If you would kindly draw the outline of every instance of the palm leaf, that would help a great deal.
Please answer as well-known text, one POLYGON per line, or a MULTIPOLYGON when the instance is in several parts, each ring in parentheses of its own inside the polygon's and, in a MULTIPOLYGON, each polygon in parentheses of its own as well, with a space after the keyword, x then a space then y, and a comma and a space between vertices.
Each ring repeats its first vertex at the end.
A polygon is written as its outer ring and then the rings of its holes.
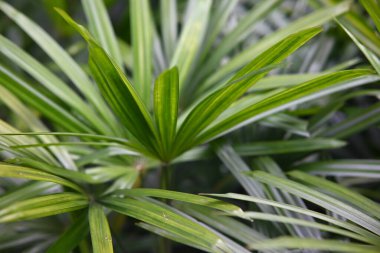
POLYGON ((88 214, 89 219, 90 231, 93 248, 94 253, 113 253, 112 239, 107 219, 102 206, 98 204, 91 204, 89 208, 89 216, 88 214))
POLYGON ((54 215, 73 211, 84 208, 88 205, 88 200, 82 195, 71 193, 60 193, 56 194, 48 195, 45 196, 32 198, 14 203, 8 207, 4 208, 0 212, 0 223, 11 222, 32 219, 54 215))
POLYGON ((248 89, 266 74, 270 71, 269 70, 259 71, 251 75, 247 78, 240 79, 253 71, 259 70, 273 64, 278 64, 293 52, 321 31, 319 28, 312 28, 297 33, 288 37, 263 53, 237 73, 230 81, 234 82, 214 92, 199 103, 190 113, 179 128, 176 138, 176 149, 178 154, 182 153, 182 152, 195 144, 188 140, 193 140, 195 136, 203 130, 238 98, 244 94, 248 89))

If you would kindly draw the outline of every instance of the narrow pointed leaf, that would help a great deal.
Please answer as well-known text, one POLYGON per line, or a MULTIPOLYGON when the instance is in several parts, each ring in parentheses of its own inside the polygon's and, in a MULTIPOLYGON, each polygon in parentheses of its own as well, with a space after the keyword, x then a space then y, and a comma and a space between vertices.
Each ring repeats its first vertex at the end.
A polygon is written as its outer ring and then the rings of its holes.
POLYGON ((222 117, 202 133, 198 138, 197 143, 201 143, 205 141, 227 133, 243 126, 280 111, 303 102, 314 99, 327 94, 336 92, 342 89, 347 89, 347 87, 354 87, 358 85, 361 85, 379 80, 379 77, 369 75, 373 72, 369 70, 348 70, 325 75, 278 93, 246 108, 229 117, 223 118, 222 117))
MULTIPOLYGON (((301 207, 306 209, 306 204, 302 199, 298 197, 285 192, 273 187, 268 187, 266 190, 266 195, 268 199, 272 199, 279 202, 293 205, 301 207)), ((252 164, 252 168, 261 170, 266 171, 271 174, 283 178, 287 178, 284 172, 278 164, 274 160, 269 157, 258 157, 253 160, 252 164)), ((284 223, 288 231, 289 230, 290 234, 299 236, 300 237, 305 237, 320 238, 323 236, 319 230, 308 227, 301 227, 294 224, 284 223)), ((291 212, 285 209, 276 208, 276 213, 282 216, 286 216, 291 218, 295 218, 312 222, 316 222, 313 218, 309 216, 291 212)))
POLYGON ((99 43, 104 49, 114 60, 118 65, 118 66, 122 66, 122 61, 120 52, 116 37, 114 31, 112 27, 111 21, 104 3, 103 0, 81 0, 90 28, 90 30, 99 43))
POLYGON ((191 241, 187 240, 185 236, 185 238, 177 234, 172 233, 158 227, 145 223, 141 223, 143 222, 139 223, 136 225, 150 232, 154 233, 158 235, 169 239, 180 243, 192 247, 196 248, 205 252, 211 252, 208 248, 204 248, 200 246, 195 244, 191 241))
POLYGON ((10 205, 12 203, 22 200, 37 196, 38 195, 53 188, 55 184, 47 182, 29 182, 19 186, 13 190, 9 190, 5 193, 1 195, 0 196, 0 209, 10 205))
POLYGON ((375 124, 380 121, 380 102, 378 102, 348 117, 344 120, 336 124, 322 132, 319 135, 327 137, 342 138, 346 138, 369 127, 370 126, 375 124))
POLYGON ((221 240, 216 235, 205 228, 188 219, 185 218, 175 213, 170 210, 151 203, 125 198, 127 199, 112 198, 103 199, 104 204, 115 211, 135 218, 144 222, 162 229, 186 239, 199 247, 206 248, 213 252, 225 252, 220 250, 218 245, 223 244, 221 240))
POLYGON ((250 35, 250 33, 257 23, 262 20, 270 13, 275 10, 277 6, 280 2, 279 0, 266 0, 268 1, 263 1, 258 4, 254 6, 254 8, 243 17, 232 31, 225 36, 212 52, 206 62, 200 74, 202 77, 208 74, 217 67, 223 57, 224 57, 233 49, 243 40, 250 35))
POLYGON ((90 80, 84 71, 66 51, 46 32, 35 23, 23 14, 15 9, 10 5, 1 0, 0 5, 0 10, 4 12, 8 17, 12 19, 46 52, 70 79, 75 85, 81 93, 85 95, 88 99, 98 110, 104 118, 111 122, 115 122, 110 112, 106 106, 90 80))
POLYGON ((54 253, 58 252, 63 253, 69 253, 73 251, 86 236, 89 230, 87 212, 83 212, 83 215, 78 216, 68 229, 46 250, 46 253, 54 253))
POLYGON ((160 3, 161 22, 162 28, 162 37, 165 54, 167 60, 170 61, 176 47, 177 37, 177 28, 178 24, 177 17, 177 0, 161 0, 160 3))
MULTIPOLYGON (((37 139, 23 136, 22 136, 15 136, 11 137, 0 137, 1 143, 0 141, 0 146, 5 150, 7 150, 12 153, 14 152, 19 153, 11 147, 15 146, 20 145, 31 145, 39 143, 37 139)), ((49 151, 43 148, 34 148, 34 149, 22 151, 21 150, 22 156, 29 156, 35 159, 44 161, 53 164, 57 165, 59 164, 50 153, 49 151)), ((19 131, 0 119, 0 132, 7 132, 20 133, 19 131)))
POLYGON ((319 74, 312 73, 309 73, 305 74, 285 74, 268 76, 262 79, 255 85, 250 88, 249 91, 252 92, 262 91, 274 89, 291 87, 313 79, 318 77, 322 75, 323 74, 317 73, 319 74))
MULTIPOLYGON (((4 87, 0 86, 0 93, 4 94, 2 101, 26 124, 27 124, 29 129, 33 131, 48 131, 48 129, 39 117, 33 113, 33 111, 25 105, 13 94, 4 87)), ((72 158, 67 150, 63 148, 58 147, 54 147, 49 149, 56 158, 62 165, 64 167, 70 170, 77 170, 76 166, 72 158)), ((59 140, 54 136, 39 136, 38 139, 45 143, 57 142, 59 140)), ((53 160, 52 164, 56 164, 55 159, 51 159, 53 160)), ((2 131, 0 131, 0 136, 2 136, 2 131)))
POLYGON ((42 171, 71 180, 89 183, 93 183, 94 181, 90 175, 85 174, 81 172, 69 170, 59 167, 58 167, 26 157, 19 157, 9 160, 7 160, 7 163, 36 169, 42 171))
POLYGON ((376 160, 368 160, 362 159, 358 160, 352 159, 343 160, 321 161, 322 162, 305 163, 295 167, 292 169, 304 171, 310 173, 325 176, 334 176, 361 177, 376 178, 380 178, 380 161, 376 160))
POLYGON ((66 186, 75 190, 83 193, 83 191, 79 186, 74 183, 62 178, 49 173, 43 172, 38 170, 25 167, 11 165, 5 164, 0 164, 0 177, 20 178, 40 181, 44 181, 51 182, 66 186))
POLYGON ((49 70, 34 58, 18 47, 13 43, 4 37, 0 35, 0 51, 19 66, 41 83, 45 88, 49 90, 54 94, 60 99, 76 110, 93 125, 100 131, 107 133, 107 127, 100 121, 98 119, 95 113, 71 88, 49 70))
POLYGON ((325 231, 340 235, 345 237, 354 239, 355 240, 359 240, 363 242, 367 242, 366 236, 355 234, 357 233, 350 232, 346 230, 338 228, 332 225, 327 225, 315 222, 316 221, 308 221, 301 219, 283 216, 263 213, 257 212, 246 212, 247 216, 255 220, 262 220, 272 222, 276 222, 285 223, 293 225, 302 226, 309 228, 313 228, 317 229, 321 231, 325 231))
POLYGON ((231 217, 223 215, 215 215, 214 210, 200 206, 191 205, 185 204, 180 204, 178 208, 182 210, 193 217, 217 229, 230 237, 247 244, 265 239, 267 239, 264 235, 247 225, 242 222, 236 220, 231 217))
POLYGON ((71 131, 82 132, 95 132, 91 128, 76 118, 72 115, 64 108, 37 90, 38 89, 33 88, 31 84, 23 80, 14 73, 0 64, 0 84, 16 95, 22 100, 29 105, 33 107, 50 119, 61 126, 65 129, 71 131))
POLYGON ((200 205, 219 210, 237 215, 243 214, 241 208, 232 204, 214 199, 202 196, 191 194, 173 191, 159 189, 139 188, 121 191, 117 192, 132 197, 152 197, 168 199, 200 205))
POLYGON ((232 72, 241 67, 250 61, 252 57, 254 57, 258 55, 280 41, 284 39, 288 36, 301 30, 314 27, 319 26, 346 12, 349 8, 348 2, 343 2, 341 4, 319 10, 308 15, 295 21, 289 25, 262 39, 261 39, 259 43, 255 43, 247 49, 243 51, 233 58, 226 64, 221 67, 216 72, 209 76, 205 82, 206 86, 214 84, 218 81, 224 78, 232 72))
MULTIPOLYGON (((378 56, 376 55, 361 43, 350 30, 352 27, 350 26, 348 27, 338 22, 338 23, 348 35, 354 42, 366 57, 378 74, 380 75, 380 60, 378 56)), ((370 2, 371 0, 367 1, 370 2)), ((379 8, 380 10, 380 7, 378 7, 379 8)))
POLYGON ((73 21, 66 13, 60 10, 57 10, 64 19, 75 29, 79 32, 88 43, 89 49, 89 64, 93 75, 103 95, 112 109, 124 125, 140 143, 142 143, 150 152, 155 153, 154 141, 156 138, 151 117, 146 107, 134 88, 122 71, 108 56, 104 50, 94 41, 87 30, 73 21))
POLYGON ((258 250, 283 249, 310 249, 326 251, 341 252, 350 252, 355 253, 359 252, 364 253, 375 253, 379 251, 379 248, 362 244, 354 243, 350 243, 344 242, 337 240, 331 240, 323 239, 325 240, 298 238, 286 237, 276 238, 277 239, 266 240, 262 242, 253 244, 250 245, 250 248, 258 250))
POLYGON ((169 152, 174 140, 176 132, 178 109, 179 89, 179 85, 178 72, 177 68, 173 68, 167 71, 166 71, 159 76, 156 81, 154 91, 154 113, 156 126, 159 137, 163 147, 164 157, 169 152))
POLYGON ((304 139, 302 140, 291 140, 275 141, 261 142, 257 142, 250 144, 244 144, 236 145, 235 148, 236 152, 243 156, 251 156, 277 154, 282 154, 304 152, 309 152, 321 150, 326 149, 331 149, 343 147, 346 143, 345 142, 332 139, 304 139))
POLYGON ((202 42, 206 32, 210 11, 212 0, 191 0, 193 1, 188 1, 186 17, 187 17, 176 47, 175 52, 170 64, 172 66, 177 66, 179 70, 180 76, 180 88, 181 94, 194 68, 197 61, 197 57, 200 49, 202 45, 202 42))
POLYGON ((249 196, 241 194, 231 193, 225 194, 206 194, 215 197, 230 198, 240 200, 247 201, 259 204, 267 205, 287 210, 312 217, 316 218, 316 219, 325 221, 334 225, 353 232, 357 234, 363 235, 362 239, 366 239, 366 242, 370 243, 374 245, 380 246, 379 237, 371 232, 357 225, 350 222, 344 221, 340 219, 315 211, 297 206, 282 203, 266 199, 249 196))
POLYGON ((344 200, 345 202, 350 203, 355 206, 380 219, 380 205, 367 198, 360 194, 342 186, 338 184, 329 181, 325 179, 307 174, 300 171, 292 171, 288 173, 291 177, 301 181, 306 184, 314 186, 324 190, 330 193, 334 196, 338 197, 344 200))
MULTIPOLYGON (((211 8, 211 12, 210 16, 204 44, 202 50, 202 54, 200 58, 201 61, 204 61, 211 51, 212 52, 211 56, 215 55, 215 50, 210 50, 215 43, 218 36, 223 30, 223 29, 227 24, 227 22, 237 5, 238 4, 238 0, 220 0, 222 1, 213 2, 213 6, 211 8)), ((201 65, 204 66, 208 65, 201 65)), ((240 24, 241 20, 239 23, 240 24)))
POLYGON ((149 4, 149 0, 131 0, 130 3, 131 28, 132 46, 134 68, 133 69, 133 79, 135 87, 146 106, 150 108, 151 103, 152 71, 153 35, 152 23, 149 4))
POLYGON ((360 0, 360 2, 369 14, 377 28, 378 32, 380 32, 380 2, 377 0, 360 0))
POLYGON ((47 195, 45 196, 32 198, 27 200, 20 201, 0 210, 0 223, 10 222, 33 219, 64 213, 73 211, 81 209, 86 207, 89 201, 82 195, 70 193, 59 193, 57 194, 47 195))
POLYGON ((110 230, 107 219, 102 206, 98 204, 91 204, 89 208, 89 220, 91 239, 94 253, 113 253, 112 239, 110 230))
POLYGON ((380 221, 373 218, 359 210, 353 207, 327 195, 320 192, 312 189, 294 181, 273 176, 267 173, 260 171, 255 171, 248 174, 264 184, 269 184, 280 189, 298 196, 312 202, 325 208, 350 220, 355 223, 360 225, 378 235, 380 235, 380 221))
POLYGON ((195 144, 190 142, 200 132, 205 128, 214 120, 237 99, 245 93, 250 87, 267 74, 270 70, 259 71, 260 69, 279 63, 292 53, 321 31, 318 27, 301 31, 288 37, 263 53, 237 73, 230 81, 232 83, 214 92, 199 103, 188 115, 178 131, 176 138, 176 147, 179 153, 184 151, 189 147, 195 144), (241 78, 253 71, 258 71, 247 78, 241 78))

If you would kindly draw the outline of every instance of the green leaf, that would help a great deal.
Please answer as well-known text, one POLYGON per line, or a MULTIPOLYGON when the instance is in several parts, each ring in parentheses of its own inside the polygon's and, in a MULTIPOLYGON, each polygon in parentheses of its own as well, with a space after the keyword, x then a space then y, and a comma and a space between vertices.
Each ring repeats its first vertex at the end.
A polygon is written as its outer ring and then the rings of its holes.
POLYGON ((127 172, 126 172, 121 176, 115 180, 113 184, 105 191, 104 191, 103 195, 107 195, 116 191, 117 190, 130 189, 134 186, 136 182, 139 178, 139 172, 135 169, 131 170, 127 172))
POLYGON ((380 32, 380 2, 377 0, 360 0, 360 2, 366 10, 370 15, 377 28, 378 32, 380 32))
POLYGON ((153 38, 152 33, 153 35, 152 23, 149 4, 149 0, 131 0, 130 3, 131 29, 133 60, 134 65, 133 68, 133 77, 134 85, 146 106, 151 109, 151 98, 152 80, 153 38))
MULTIPOLYGON (((305 202, 300 198, 283 191, 278 190, 277 188, 271 187, 267 187, 265 190, 267 198, 280 202, 290 204, 304 208, 306 208, 305 202)), ((280 167, 274 160, 269 157, 258 157, 253 160, 252 164, 252 168, 261 170, 269 173, 275 176, 282 178, 287 178, 285 174, 280 167)), ((300 237, 304 237, 321 238, 322 236, 320 231, 311 227, 305 226, 307 227, 298 226, 295 224, 291 224, 285 222, 285 226, 291 235, 296 235, 300 237)), ((305 220, 309 222, 316 222, 311 216, 290 212, 288 210, 275 207, 276 214, 283 216, 305 220)))
MULTIPOLYGON (((223 241, 224 245, 220 242, 220 246, 223 245, 224 249, 223 253, 224 252, 249 253, 246 249, 230 239, 222 234, 211 227, 191 217, 190 217, 185 213, 160 201, 149 198, 145 198, 146 201, 157 205, 166 209, 168 209, 179 215, 183 217, 191 220, 201 227, 205 228, 210 231, 216 235, 223 241)), ((209 211, 210 209, 206 207, 203 208, 207 208, 209 211)), ((215 249, 214 251, 211 252, 215 252, 215 249)))
POLYGON ((310 137, 310 134, 307 129, 308 129, 308 123, 307 121, 290 115, 285 113, 280 113, 273 115, 266 118, 260 121, 260 124, 266 126, 282 129, 283 129, 290 133, 305 137, 310 137))
POLYGON ((311 152, 326 149, 331 149, 343 147, 347 144, 342 141, 331 139, 320 139, 317 138, 313 139, 287 140, 276 141, 258 142, 247 144, 241 144, 234 146, 237 153, 243 156, 249 156, 266 155, 279 154, 296 153, 311 152))
POLYGON ((138 226, 150 232, 154 233, 158 235, 183 244, 196 248, 205 252, 210 252, 208 248, 204 248, 200 246, 196 245, 192 242, 181 236, 167 231, 158 227, 145 223, 137 223, 137 227, 138 226))
POLYGON ((89 208, 89 220, 91 237, 93 249, 94 253, 113 253, 112 238, 107 219, 102 206, 98 204, 91 204, 89 208))
POLYGON ((115 62, 121 67, 122 65, 122 61, 120 52, 115 34, 109 17, 105 6, 103 0, 81 0, 90 28, 90 30, 99 43, 115 62))
MULTIPOLYGON (((228 216, 222 215, 215 215, 214 210, 200 206, 191 205, 185 204, 179 204, 179 209, 182 210, 193 217, 199 220, 208 224, 219 231, 239 241, 243 242, 247 244, 265 239, 267 239, 263 234, 255 230, 249 226, 228 216)), ((175 206, 178 207, 178 205, 175 206)))
MULTIPOLYGON (((0 145, 2 149, 6 150, 13 154, 20 156, 28 156, 38 160, 46 161, 46 162, 58 165, 59 164, 54 158, 47 150, 40 147, 28 150, 17 151, 11 147, 21 145, 32 145, 38 142, 36 139, 28 137, 22 136, 16 136, 11 138, 7 137, 1 137, 0 145)), ((4 132, 13 133, 17 134, 19 131, 0 119, 0 132, 4 132)))
POLYGON ((338 228, 329 224, 327 225, 318 223, 314 221, 307 221, 302 219, 298 219, 290 217, 283 216, 271 214, 262 213, 258 212, 246 212, 246 215, 251 218, 255 220, 262 220, 272 222, 278 222, 285 223, 293 225, 302 226, 313 228, 315 228, 322 231, 325 231, 344 236, 344 237, 351 238, 355 240, 359 240, 363 242, 367 242, 367 238, 363 235, 359 235, 355 233, 347 231, 348 230, 338 228))
POLYGON ((352 159, 343 160, 321 161, 319 162, 305 163, 292 168, 298 170, 300 170, 314 174, 326 176, 340 176, 357 177, 380 178, 380 161, 376 160, 368 160, 362 159, 358 160, 352 159))
POLYGON ((230 80, 231 84, 224 87, 214 92, 199 103, 190 113, 182 124, 178 131, 176 138, 176 146, 177 154, 180 154, 190 147, 194 145, 194 137, 205 128, 214 120, 236 100, 241 96, 254 84, 268 73, 269 69, 261 71, 259 70, 263 68, 268 68, 269 65, 278 64, 293 52, 321 31, 318 27, 301 31, 288 37, 263 53, 242 69, 230 80), (243 77, 253 71, 259 71, 252 74, 247 78, 243 77))
POLYGON ((342 252, 351 252, 355 253, 359 252, 366 253, 375 253, 379 251, 379 248, 371 246, 361 244, 344 242, 337 240, 332 240, 322 239, 324 240, 316 239, 294 238, 292 237, 282 237, 274 239, 267 240, 249 245, 251 249, 261 250, 282 249, 313 249, 325 251, 342 252))
POLYGON ((0 223, 10 222, 33 219, 54 215, 73 211, 84 208, 88 205, 88 200, 82 195, 71 193, 59 193, 57 194, 47 195, 45 196, 32 198, 27 200, 20 201, 0 210, 0 223))
POLYGON ((113 64, 101 48, 97 47, 90 47, 90 67, 94 77, 100 87, 103 94, 111 107, 120 118, 125 127, 130 131, 137 140, 145 146, 148 150, 154 154, 156 153, 155 142, 156 138, 151 117, 148 112, 145 106, 133 88, 131 84, 118 68, 113 64))
POLYGON ((81 172, 69 170, 42 162, 30 158, 24 157, 17 157, 6 161, 8 162, 7 163, 33 168, 42 171, 71 180, 82 182, 90 183, 94 183, 95 180, 89 175, 85 174, 81 172))
POLYGON ((257 91, 261 91, 274 89, 291 87, 316 78, 320 76, 322 76, 322 74, 318 73, 319 74, 312 73, 308 73, 306 74, 285 74, 269 76, 266 77, 257 82, 257 84, 250 88, 248 92, 253 92, 257 93, 257 91))
POLYGON ((10 136, 14 135, 14 136, 18 135, 33 136, 44 136, 42 135, 61 136, 76 137, 80 138, 97 140, 101 140, 118 143, 121 144, 128 145, 128 140, 124 138, 111 136, 104 135, 100 135, 88 133, 67 132, 19 132, 17 133, 0 133, 0 136, 5 136, 9 135, 10 136))
POLYGON ((46 253, 54 253, 58 252, 63 253, 69 253, 73 251, 75 247, 77 247, 80 242, 85 238, 88 233, 89 229, 88 224, 88 219, 87 212, 83 212, 82 214, 78 216, 68 229, 46 250, 46 253))
POLYGON ((225 118, 222 117, 216 121, 198 137, 195 143, 199 144, 216 137, 225 134, 243 126, 280 111, 303 102, 311 100, 330 93, 336 92, 342 89, 346 90, 349 87, 354 87, 358 85, 361 85, 379 80, 379 78, 375 76, 367 76, 373 72, 369 70, 349 70, 328 74, 327 74, 294 87, 287 89, 239 111, 233 115, 225 118))
MULTIPOLYGON (((215 55, 215 50, 210 50, 217 40, 219 34, 223 32, 223 28, 227 25, 227 22, 237 5, 239 1, 235 0, 220 0, 222 1, 213 2, 212 4, 209 22, 204 42, 202 48, 202 53, 200 57, 202 63, 208 55, 212 52, 211 56, 215 55)), ((208 65, 199 65, 204 67, 208 65)), ((237 24, 239 24, 243 21, 241 21, 237 24)), ((234 31, 237 28, 235 27, 234 31)))
MULTIPOLYGON (((30 130, 35 131, 48 131, 48 129, 40 119, 34 114, 32 110, 25 105, 13 94, 4 87, 0 86, 0 93, 3 94, 2 101, 27 125, 30 130)), ((55 147, 50 149, 51 152, 62 165, 64 167, 71 170, 77 170, 76 166, 72 158, 67 150, 59 147, 55 147)), ((39 136, 38 139, 45 143, 58 142, 57 138, 53 136, 39 136)), ((53 158, 52 164, 56 164, 55 159, 53 158)), ((4 132, 0 130, 0 136, 2 136, 1 132, 4 132)))
POLYGON ((217 197, 228 198, 252 202, 258 204, 267 205, 287 210, 312 217, 326 222, 345 229, 353 232, 360 235, 363 235, 362 239, 371 244, 375 245, 380 246, 379 239, 380 237, 365 229, 364 229, 357 225, 350 222, 344 221, 340 219, 318 212, 304 208, 292 205, 282 203, 274 201, 241 194, 228 193, 226 194, 206 194, 208 195, 217 197))
POLYGON ((173 55, 174 51, 176 47, 177 33, 177 28, 178 24, 177 19, 177 5, 176 0, 162 0, 160 2, 161 24, 162 28, 161 31, 165 54, 167 60, 170 60, 173 55))
POLYGON ((378 102, 366 108, 361 110, 353 115, 350 116, 345 119, 320 133, 318 134, 321 136, 337 138, 346 138, 369 127, 370 126, 375 124, 380 121, 380 103, 378 102))
POLYGON ((38 170, 25 167, 11 165, 5 164, 0 164, 0 177, 20 178, 41 181, 46 181, 55 183, 66 186, 79 192, 84 193, 82 189, 77 185, 74 183, 62 178, 49 173, 43 172, 38 170))
POLYGON ((131 174, 138 173, 138 172, 137 168, 132 167, 128 166, 122 166, 114 164, 109 164, 111 165, 100 166, 87 169, 85 172, 89 175, 97 182, 106 182, 120 177, 127 174, 131 174))
POLYGON ((261 182, 278 188, 282 190, 298 196, 325 208, 331 211, 344 217, 349 220, 366 228, 376 234, 380 236, 380 221, 375 219, 355 208, 349 205, 329 196, 318 191, 312 189, 301 184, 290 180, 277 177, 271 175, 267 173, 260 171, 255 171, 250 173, 250 176, 261 182))
MULTIPOLYGON (((372 51, 378 56, 380 57, 380 39, 374 31, 374 29, 371 25, 370 26, 362 13, 357 12, 353 9, 338 18, 339 22, 343 24, 346 27, 350 27, 350 31, 368 48, 372 51)), ((326 2, 335 2, 330 0, 329 0, 326 2)), ((332 3, 327 3, 329 5, 332 3)))
POLYGON ((8 190, 5 194, 0 195, 0 209, 2 209, 7 206, 14 202, 30 198, 40 194, 52 188, 53 188, 54 184, 49 182, 30 182, 23 184, 12 190, 8 190))
POLYGON ((175 51, 173 58, 171 60, 170 66, 177 66, 179 70, 179 85, 181 94, 185 95, 182 91, 189 80, 188 80, 194 68, 197 61, 197 57, 207 30, 208 21, 212 2, 211 0, 200 0, 198 1, 189 1, 187 7, 186 11, 188 15, 186 15, 187 19, 185 20, 181 34, 177 45, 175 51))
POLYGON ((348 2, 344 2, 340 4, 332 7, 322 9, 314 12, 304 17, 299 19, 279 30, 262 39, 257 43, 255 43, 247 49, 243 51, 233 58, 226 64, 221 67, 214 73, 207 78, 204 85, 208 86, 216 83, 228 75, 235 70, 239 68, 250 61, 254 57, 258 55, 290 35, 297 32, 301 30, 319 26, 346 12, 349 8, 348 2))
POLYGON ((177 214, 170 210, 148 202, 126 198, 124 199, 109 197, 102 201, 106 206, 115 211, 132 217, 167 231, 170 233, 186 239, 199 247, 207 249, 212 252, 229 252, 225 250, 225 244, 216 235, 205 228, 192 221, 177 214))
POLYGON ((112 115, 106 106, 90 80, 86 74, 82 69, 75 61, 51 36, 35 23, 23 14, 19 12, 10 5, 2 1, 0 3, 0 9, 10 18, 19 25, 21 29, 29 35, 54 61, 70 79, 74 83, 76 87, 94 106, 108 122, 114 123, 115 121, 112 115))
POLYGON ((66 84, 49 70, 35 59, 4 37, 0 35, 0 51, 10 59, 40 82, 44 87, 50 91, 58 98, 66 103, 78 112, 100 131, 107 134, 107 126, 103 122, 99 121, 97 116, 93 110, 86 104, 82 98, 81 98, 66 84))
POLYGON ((214 199, 202 196, 191 194, 173 191, 159 189, 139 188, 134 188, 134 189, 118 191, 117 193, 124 194, 130 197, 152 197, 168 199, 200 205, 219 210, 239 216, 243 214, 241 208, 232 204, 214 199))
POLYGON ((156 126, 159 137, 163 147, 162 158, 166 159, 168 156, 175 137, 176 132, 178 109, 179 92, 179 88, 178 69, 175 67, 171 69, 164 72, 157 78, 154 89, 154 113, 156 126))
MULTIPOLYGON (((259 3, 246 14, 231 31, 231 32, 226 35, 216 47, 215 50, 211 50, 210 57, 206 61, 201 70, 199 74, 202 77, 209 75, 212 71, 216 69, 223 57, 225 57, 233 49, 237 47, 245 38, 249 36, 252 30, 258 22, 263 20, 268 14, 274 11, 281 1, 277 0, 267 0, 259 3)), ((202 87, 202 89, 209 88, 207 87, 202 87)))
MULTIPOLYGON (((350 26, 345 26, 341 23, 338 22, 338 23, 349 36, 354 42, 362 52, 368 60, 379 75, 380 75, 380 59, 358 40, 352 32, 351 32, 353 28, 350 26)), ((367 1, 370 2, 371 0, 367 1)))
POLYGON ((88 43, 89 47, 89 64, 93 75, 103 95, 112 109, 119 118, 123 124, 139 142, 143 144, 151 153, 156 154, 155 142, 156 138, 152 120, 146 107, 132 85, 119 67, 109 58, 104 50, 93 40, 91 36, 85 28, 77 24, 64 12, 60 10, 57 10, 62 17, 75 29, 79 32, 88 43))
POLYGON ((28 104, 36 109, 44 115, 65 129, 76 132, 86 132, 90 133, 94 131, 72 115, 64 108, 37 90, 30 84, 20 78, 14 73, 0 64, 0 84, 16 95, 22 100, 28 104))
POLYGON ((363 210, 375 217, 380 219, 380 205, 367 198, 362 195, 355 192, 338 184, 332 182, 325 179, 314 176, 304 173, 300 171, 292 171, 288 173, 291 177, 301 181, 306 184, 311 185, 318 188, 323 189, 323 191, 331 193, 332 196, 338 197, 342 199, 346 202, 363 210))
MULTIPOLYGON (((0 136, 45 136, 43 135, 52 136, 73 136, 82 138, 87 139, 92 139, 95 141, 89 142, 91 141, 63 142, 64 141, 58 142, 51 142, 39 144, 35 144, 35 146, 52 146, 57 145, 55 146, 74 145, 84 145, 113 146, 114 150, 117 150, 125 154, 134 155, 139 155, 138 151, 142 153, 146 152, 141 147, 130 142, 127 139, 123 138, 101 135, 81 133, 69 132, 23 132, 25 133, 17 132, 13 133, 9 131, 2 130, 0 136), (96 142, 95 140, 103 140, 103 142, 96 142)), ((19 148, 26 148, 34 145, 18 145, 19 148)))

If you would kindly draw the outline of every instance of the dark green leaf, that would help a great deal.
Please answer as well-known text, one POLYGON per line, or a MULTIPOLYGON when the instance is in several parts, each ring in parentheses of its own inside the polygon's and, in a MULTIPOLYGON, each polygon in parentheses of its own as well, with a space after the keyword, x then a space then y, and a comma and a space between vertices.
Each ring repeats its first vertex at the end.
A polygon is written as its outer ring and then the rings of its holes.
POLYGON ((88 224, 88 219, 87 212, 83 212, 80 216, 76 217, 75 221, 71 225, 46 251, 46 253, 58 253, 56 252, 65 253, 69 253, 85 238, 88 233, 89 229, 88 224))
POLYGON ((205 128, 214 120, 237 99, 241 96, 254 84, 268 73, 271 69, 266 69, 262 71, 259 70, 263 68, 268 68, 269 65, 277 64, 279 63, 322 30, 318 28, 313 28, 299 32, 288 37, 263 53, 242 69, 230 80, 231 84, 224 87, 211 94, 203 100, 193 109, 179 128, 176 138, 176 149, 179 154, 194 145, 194 137, 205 128), (247 78, 243 77, 253 71, 258 71, 247 78))
POLYGON ((144 145, 151 153, 155 154, 157 153, 155 143, 156 137, 152 120, 146 107, 132 85, 122 71, 96 42, 92 38, 88 31, 83 27, 74 22, 66 13, 60 10, 57 10, 62 17, 75 29, 79 32, 88 43, 89 49, 89 63, 93 76, 97 83, 105 99, 124 125, 140 143, 144 145))
POLYGON ((154 88, 154 111, 155 121, 157 129, 158 134, 163 147, 163 151, 162 158, 167 157, 174 140, 176 132, 178 110, 179 88, 178 69, 176 67, 162 73, 157 79, 154 88))

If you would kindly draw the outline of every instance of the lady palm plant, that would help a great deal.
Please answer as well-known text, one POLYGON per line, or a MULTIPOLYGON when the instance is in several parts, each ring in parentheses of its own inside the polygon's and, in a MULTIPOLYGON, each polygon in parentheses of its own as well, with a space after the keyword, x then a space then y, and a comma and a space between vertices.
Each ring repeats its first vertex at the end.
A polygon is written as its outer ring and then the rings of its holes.
MULTIPOLYGON (((102 0, 82 0, 82 4, 89 30, 75 21, 62 8, 55 11, 81 38, 77 45, 86 44, 89 63, 82 66, 45 31, 25 15, 6 2, 0 1, 0 10, 20 27, 49 57, 53 64, 47 65, 4 36, 0 35, 0 83, 1 101, 26 125, 20 130, 5 121, 0 121, 0 143, 4 160, 0 165, 1 187, 3 193, 0 197, 0 229, 7 232, 0 236, 0 249, 12 252, 91 252, 129 252, 140 243, 132 241, 126 246, 120 238, 130 238, 131 231, 121 226, 128 223, 127 216, 139 221, 138 226, 168 239, 208 252, 248 252, 253 249, 268 252, 283 252, 291 248, 308 251, 378 252, 380 248, 379 205, 351 187, 378 178, 379 162, 375 160, 332 159, 340 155, 328 150, 342 147, 347 143, 342 140, 379 122, 379 102, 353 113, 347 104, 360 96, 379 96, 378 90, 357 87, 378 82, 380 73, 378 33, 372 31, 367 19, 358 19, 357 12, 367 10, 377 28, 379 14, 375 0, 350 7, 349 2, 310 1, 313 11, 302 16, 295 12, 289 18, 284 11, 290 8, 305 10, 305 3, 272 0, 255 3, 252 9, 251 2, 198 0, 187 1, 181 21, 176 0, 159 1, 159 22, 155 23, 149 1, 132 0, 128 3, 130 22, 130 44, 116 37, 102 0), (172 172, 191 165, 200 166, 207 160, 208 166, 221 166, 213 159, 214 153, 248 194, 213 194, 209 197, 189 194, 200 189, 181 191, 182 183, 172 172), (357 57, 351 41, 359 48, 371 65, 353 69, 358 60, 354 58, 338 58, 339 65, 332 61, 334 37, 330 38, 324 30, 328 29, 347 33, 347 53, 357 57), (218 200, 214 197, 234 199, 255 210, 245 212, 236 205, 218 200), (269 23, 279 19, 289 22, 272 33, 267 33, 269 23), (348 116, 334 125, 338 112, 348 116), (159 187, 151 180, 150 175, 158 175, 159 187), (233 28, 229 29, 235 18, 244 15, 233 28), (56 227, 65 223, 64 231, 56 227), (252 167, 245 164, 252 158, 252 167), (87 241, 88 233, 91 239, 91 247, 87 241)), ((161 238, 156 250, 169 253, 172 247, 168 240, 161 238)), ((221 190, 234 191, 237 185, 221 181, 221 190)), ((205 171, 196 176, 204 177, 205 171)))

